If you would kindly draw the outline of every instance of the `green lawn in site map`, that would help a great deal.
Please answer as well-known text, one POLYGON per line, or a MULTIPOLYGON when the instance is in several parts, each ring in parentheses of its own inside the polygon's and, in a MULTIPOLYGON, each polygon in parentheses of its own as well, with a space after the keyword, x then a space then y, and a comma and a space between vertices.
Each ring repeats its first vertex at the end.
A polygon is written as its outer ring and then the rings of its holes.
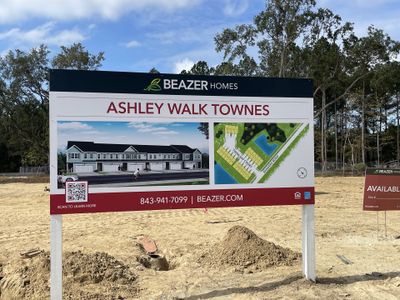
POLYGON ((238 126, 238 133, 236 139, 236 146, 243 154, 250 148, 262 159, 262 163, 256 168, 260 170, 266 165, 271 158, 280 148, 289 137, 297 128, 301 124, 281 123, 271 123, 267 124, 263 123, 219 123, 214 126, 214 141, 215 161, 219 164, 239 183, 252 183, 256 176, 253 174, 246 180, 233 166, 238 159, 230 164, 218 153, 218 149, 223 146, 225 139, 225 125, 238 126), (266 139, 269 138, 268 143, 277 145, 273 152, 269 155, 262 150, 255 142, 260 136, 264 136, 266 139), (266 126, 268 126, 269 131, 275 134, 275 138, 270 136, 267 130, 266 126))

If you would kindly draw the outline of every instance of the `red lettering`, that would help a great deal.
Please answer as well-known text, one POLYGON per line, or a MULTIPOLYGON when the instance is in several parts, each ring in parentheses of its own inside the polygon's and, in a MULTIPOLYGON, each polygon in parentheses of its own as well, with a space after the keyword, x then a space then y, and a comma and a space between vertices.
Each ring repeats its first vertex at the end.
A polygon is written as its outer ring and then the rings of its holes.
POLYGON ((214 109, 214 115, 218 115, 217 110, 218 104, 211 104, 211 105, 214 109))
POLYGON ((108 110, 107 108, 107 113, 114 112, 114 113, 118 113, 116 108, 113 102, 112 101, 109 105, 108 110))
POLYGON ((173 103, 171 104, 169 103, 167 104, 170 114, 174 114, 175 111, 176 114, 180 114, 181 112, 181 108, 182 104, 179 103, 179 106, 177 103, 173 103))
POLYGON ((186 114, 184 113, 188 114, 192 114, 192 113, 188 104, 185 104, 183 110, 182 109, 182 114, 186 114))
POLYGON ((254 115, 254 106, 252 105, 246 105, 245 107, 245 111, 244 115, 254 115))
POLYGON ((206 110, 207 104, 200 104, 200 108, 199 106, 200 111, 199 114, 203 114, 206 115, 208 114, 206 110))
POLYGON ((158 114, 162 113, 161 112, 161 108, 162 108, 164 103, 155 103, 155 105, 158 111, 158 114))
POLYGON ((154 114, 154 103, 148 102, 146 104, 146 113, 149 114, 154 114))
POLYGON ((219 109, 221 114, 224 115, 228 115, 230 113, 230 109, 228 105, 226 104, 222 104, 219 109), (224 109, 225 111, 222 110, 224 109))
POLYGON ((262 114, 262 106, 260 105, 255 105, 254 109, 255 107, 254 115, 259 116, 263 115, 262 114))
POLYGON ((263 106, 264 113, 262 114, 265 116, 268 116, 270 112, 269 110, 269 106, 270 105, 266 104, 264 105, 263 106))
POLYGON ((126 109, 125 104, 127 103, 123 102, 119 102, 118 107, 120 108, 119 113, 126 113, 126 109))
MULTIPOLYGON (((240 105, 231 105, 232 112, 235 116, 237 114, 241 115, 243 111, 244 106, 240 105)), ((247 108, 247 104, 245 107, 247 108)))
POLYGON ((133 106, 130 102, 126 103, 128 104, 127 107, 127 113, 129 114, 131 113, 131 109, 133 110, 136 115, 136 108, 137 110, 136 103, 133 103, 133 106))

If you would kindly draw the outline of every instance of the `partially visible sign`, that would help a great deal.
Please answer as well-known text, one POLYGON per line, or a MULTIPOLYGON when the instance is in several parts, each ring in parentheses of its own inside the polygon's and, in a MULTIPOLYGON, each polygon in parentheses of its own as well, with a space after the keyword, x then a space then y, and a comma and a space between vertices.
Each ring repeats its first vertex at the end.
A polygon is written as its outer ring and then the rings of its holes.
POLYGON ((373 211, 400 210, 400 169, 367 169, 365 181, 364 192, 364 199, 363 208, 364 210, 373 211))

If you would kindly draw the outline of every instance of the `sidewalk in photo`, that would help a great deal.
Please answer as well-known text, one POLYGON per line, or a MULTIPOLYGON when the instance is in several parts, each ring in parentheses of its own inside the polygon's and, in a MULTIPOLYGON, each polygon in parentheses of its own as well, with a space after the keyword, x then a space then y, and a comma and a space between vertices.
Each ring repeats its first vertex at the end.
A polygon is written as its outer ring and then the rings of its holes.
MULTIPOLYGON (((208 169, 181 169, 177 170, 172 170, 152 171, 140 171, 140 175, 151 174, 175 173, 192 173, 203 172, 207 172, 210 170, 208 169)), ((75 174, 79 177, 86 176, 95 176, 124 175, 133 175, 134 172, 128 171, 118 171, 116 172, 95 172, 79 173, 75 174)))
POLYGON ((90 184, 90 186, 103 187, 101 186, 112 187, 124 187, 145 186, 154 186, 175 185, 173 184, 179 185, 183 183, 201 182, 204 183, 208 182, 208 178, 201 178, 195 179, 191 178, 193 179, 184 179, 170 180, 148 181, 143 182, 137 181, 139 182, 133 182, 111 183, 107 183, 101 184, 103 183, 95 184, 90 184))

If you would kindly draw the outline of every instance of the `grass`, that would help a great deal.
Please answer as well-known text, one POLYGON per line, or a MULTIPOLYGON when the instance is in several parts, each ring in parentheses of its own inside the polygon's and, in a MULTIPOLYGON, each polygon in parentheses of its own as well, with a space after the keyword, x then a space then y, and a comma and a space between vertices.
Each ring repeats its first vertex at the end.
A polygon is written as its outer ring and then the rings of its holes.
POLYGON ((308 131, 309 129, 309 125, 307 125, 303 130, 295 139, 293 142, 287 149, 278 159, 275 163, 264 175, 261 179, 260 182, 262 183, 266 181, 275 171, 283 161, 290 153, 301 139, 303 138, 308 131))

